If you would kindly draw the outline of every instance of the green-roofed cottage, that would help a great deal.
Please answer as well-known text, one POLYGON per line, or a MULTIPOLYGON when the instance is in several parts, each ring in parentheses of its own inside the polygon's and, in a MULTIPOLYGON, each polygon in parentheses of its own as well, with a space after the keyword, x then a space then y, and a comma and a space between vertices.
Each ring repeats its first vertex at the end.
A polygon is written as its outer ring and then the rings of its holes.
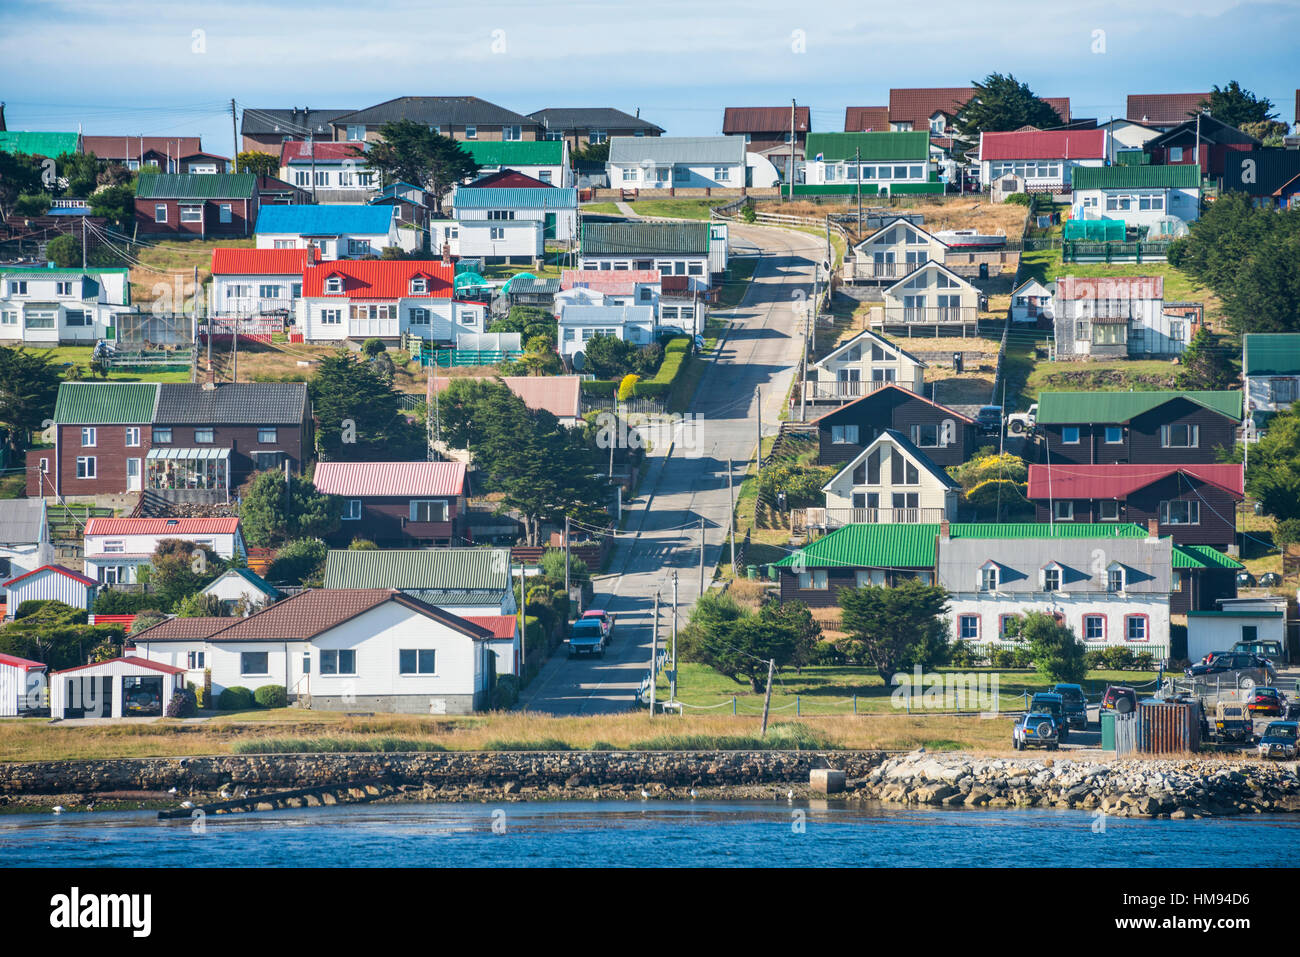
POLYGON ((479 166, 479 177, 506 170, 512 170, 557 187, 574 186, 568 144, 561 140, 529 140, 515 141, 493 140, 467 140, 459 144, 479 166))
POLYGON ((865 195, 943 192, 943 185, 931 171, 929 133, 924 131, 809 133, 806 146, 805 183, 794 185, 794 195, 824 193, 858 193, 865 195))
POLYGON ((130 287, 128 270, 124 268, 63 269, 27 266, 0 266, 0 345, 55 346, 61 344, 92 344, 101 339, 113 340, 117 315, 127 310, 130 304, 130 287))
POLYGON ((1262 425, 1275 413, 1289 409, 1300 395, 1300 334, 1257 334, 1243 335, 1243 378, 1245 385, 1246 406, 1257 425, 1262 425))
POLYGON ((307 194, 273 178, 244 173, 235 174, 153 173, 141 172, 137 181, 135 204, 136 230, 142 235, 171 235, 201 237, 247 237, 253 235, 260 203, 264 195, 290 196, 294 203, 307 202, 307 194))
POLYGON ((584 270, 659 270, 664 277, 685 277, 686 292, 703 291, 709 287, 711 274, 726 270, 728 235, 726 223, 649 221, 604 223, 587 221, 582 223, 578 267, 584 270))
POLYGON ((454 607, 456 614, 464 616, 515 614, 517 607, 511 580, 509 550, 500 548, 438 547, 440 548, 363 550, 337 549, 328 551, 324 581, 325 588, 397 588, 433 605, 454 607))
POLYGON ((1072 218, 1076 220, 1104 219, 1121 220, 1129 227, 1138 227, 1148 233, 1140 238, 1158 238, 1179 231, 1178 223, 1192 223, 1200 217, 1201 166, 1193 164, 1172 165, 1119 165, 1077 168, 1073 176, 1072 218))
POLYGON ((55 158, 65 154, 73 154, 81 151, 81 135, 76 132, 36 132, 5 130, 0 130, 0 152, 55 158))

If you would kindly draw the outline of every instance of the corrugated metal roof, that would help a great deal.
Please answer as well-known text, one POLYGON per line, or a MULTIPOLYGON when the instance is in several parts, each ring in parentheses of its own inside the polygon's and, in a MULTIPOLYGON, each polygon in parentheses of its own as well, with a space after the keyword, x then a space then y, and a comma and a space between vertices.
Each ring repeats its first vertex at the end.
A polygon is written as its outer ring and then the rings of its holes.
POLYGON ((528 408, 547 410, 560 419, 579 417, 581 413, 580 390, 581 376, 507 376, 502 380, 514 393, 520 397, 528 408))
POLYGON ((559 323, 565 325, 613 325, 622 326, 628 323, 654 323, 654 306, 620 305, 591 305, 569 304, 562 307, 559 323))
POLYGON ((452 204, 457 209, 507 208, 576 209, 578 200, 577 189, 565 187, 551 187, 547 189, 479 187, 461 187, 456 190, 452 204))
POLYGON ((199 447, 195 448, 177 447, 150 448, 146 456, 147 460, 163 460, 208 461, 229 459, 231 451, 229 447, 218 448, 212 447, 199 447))
POLYGON ((811 133, 806 139, 805 155, 812 160, 821 155, 827 163, 854 159, 856 154, 863 162, 886 160, 911 161, 929 161, 929 133, 924 131, 888 132, 869 132, 811 133))
POLYGON ((1106 131, 1100 129, 981 133, 979 156, 980 161, 1028 159, 1101 159, 1105 157, 1106 131))
POLYGON ((171 537, 185 537, 196 535, 234 534, 239 528, 240 520, 236 517, 150 518, 119 518, 98 517, 89 519, 83 533, 87 536, 122 535, 165 535, 171 537))
POLYGON ((1172 553, 1172 568, 1213 569, 1228 569, 1237 570, 1245 567, 1240 562, 1209 546, 1173 544, 1172 553))
POLYGON ((550 131, 578 132, 592 129, 607 130, 620 129, 641 129, 647 132, 653 131, 661 134, 665 131, 655 124, 617 109, 607 108, 547 108, 528 114, 550 131))
POLYGON ((845 117, 844 132, 888 131, 889 127, 889 106, 871 106, 869 107, 847 107, 845 117))
POLYGON ((388 205, 312 205, 297 204, 293 205, 265 205, 260 208, 255 232, 262 234, 291 234, 307 236, 334 236, 342 234, 362 234, 383 235, 389 232, 396 215, 396 208, 388 205))
POLYGON ((333 495, 362 497, 383 496, 457 496, 465 493, 466 465, 460 462, 320 462, 316 468, 312 482, 320 492, 333 495))
POLYGON ((82 152, 93 154, 99 159, 120 161, 130 159, 140 159, 145 153, 154 152, 175 158, 194 156, 202 151, 201 138, 197 136, 167 137, 163 136, 107 135, 83 135, 82 140, 82 152))
POLYGON ((15 154, 19 153, 54 158, 64 154, 77 153, 80 137, 77 132, 43 132, 9 131, 0 130, 0 152, 15 154))
POLYGON ((459 141, 460 146, 467 151, 479 166, 557 166, 563 163, 564 142, 539 140, 533 141, 459 141))
POLYGON ((130 668, 140 668, 175 675, 185 673, 185 669, 133 656, 123 656, 103 661, 65 669, 53 674, 58 675, 83 671, 101 672, 106 675, 118 674, 111 666, 118 665, 124 665, 130 668))
POLYGON ((333 276, 343 277, 343 297, 365 299, 394 299, 410 297, 421 298, 452 299, 454 278, 453 267, 434 260, 339 260, 322 263, 304 270, 303 294, 307 297, 320 297, 325 295, 325 281, 333 276), (417 278, 426 279, 427 292, 422 294, 411 293, 411 281, 417 278))
POLYGON ((1226 153, 1224 175, 1224 189, 1242 191, 1252 196, 1273 196, 1300 174, 1300 150, 1271 148, 1246 151, 1230 150, 1226 153))
MULTIPOLYGON (((791 131, 792 117, 791 107, 728 107, 724 109, 723 134, 739 134, 761 132, 787 133, 791 131)), ((796 133, 807 133, 810 129, 810 108, 806 106, 794 107, 793 124, 796 133)))
POLYGON ((466 620, 490 632, 493 638, 500 639, 509 639, 516 636, 518 624, 516 617, 508 615, 498 615, 496 616, 464 616, 466 620))
POLYGON ((295 163, 310 164, 314 158, 316 162, 354 161, 359 169, 365 168, 365 143, 344 141, 291 140, 281 143, 280 163, 282 167, 295 163))
POLYGON ((25 671, 43 669, 47 667, 44 663, 34 661, 16 656, 5 654, 0 654, 0 664, 23 669, 25 671))
POLYGON ((292 275, 301 276, 309 262, 308 255, 315 256, 315 250, 299 249, 254 249, 219 247, 213 250, 211 271, 215 275, 292 275))
POLYGON ((29 266, 7 265, 0 266, 0 275, 26 275, 34 278, 40 276, 63 279, 68 278, 80 278, 84 276, 94 277, 113 274, 125 276, 129 274, 129 269, 124 267, 91 267, 73 270, 59 270, 51 263, 46 266, 29 266))
POLYGON ((1027 497, 1031 499, 1120 499, 1174 475, 1181 474, 1217 487, 1239 499, 1243 497, 1244 469, 1238 464, 1148 465, 1144 464, 1046 465, 1029 465, 1027 497))
POLYGON ((1072 172, 1073 190, 1135 188, 1186 188, 1199 187, 1201 180, 1201 168, 1196 164, 1154 166, 1149 165, 1096 167, 1079 167, 1072 172))
POLYGON ((304 135, 309 129, 318 134, 331 134, 331 122, 341 116, 353 113, 355 109, 313 109, 309 110, 272 108, 268 109, 244 108, 241 119, 241 133, 245 135, 304 135))
POLYGON ((1210 93, 1141 94, 1128 94, 1126 105, 1126 116, 1127 120, 1149 124, 1162 125, 1183 123, 1191 115, 1199 111, 1201 101, 1209 101, 1210 93))
POLYGON ((621 136, 610 138, 609 163, 624 165, 646 163, 661 165, 681 164, 714 165, 745 165, 745 144, 742 138, 726 136, 694 137, 651 137, 621 136))
POLYGON ((324 582, 325 588, 364 588, 389 587, 407 590, 422 589, 504 592, 510 588, 510 556, 508 548, 453 548, 447 547, 430 549, 332 550, 328 553, 324 582))
MULTIPOLYGON (((1059 278, 1056 285, 1057 297, 1063 300, 1087 300, 1098 301, 1121 300, 1163 300, 1163 276, 1123 276, 1079 277, 1067 275, 1059 278)), ((1123 321, 1127 321, 1127 317, 1117 316, 1123 321)), ((1098 319, 1112 318, 1103 316, 1098 319)))
POLYGON ((1257 375, 1289 376, 1300 375, 1300 333, 1285 334, 1247 334, 1243 336, 1243 374, 1248 376, 1257 375))
POLYGON ((21 581, 47 572, 64 576, 87 586, 96 586, 97 582, 67 567, 55 564, 49 564, 37 568, 3 582, 0 582, 4 587, 10 587, 21 581))
POLYGON ((1091 424, 1122 423, 1176 399, 1183 398, 1238 421, 1242 418, 1242 393, 1238 391, 1147 391, 1143 392, 1045 392, 1040 395, 1037 421, 1044 424, 1091 424))
POLYGON ((0 500, 0 546, 32 544, 41 541, 46 521, 45 505, 42 498, 10 499, 0 500))
POLYGON ((60 383, 53 420, 58 424, 143 424, 152 422, 158 399, 159 385, 154 383, 60 383))
POLYGON ((165 383, 160 386, 155 422, 162 425, 189 424, 296 425, 304 419, 307 405, 307 384, 300 382, 280 383, 222 383, 210 389, 198 384, 181 384, 165 383))
POLYGON ((137 178, 136 198, 141 199, 228 199, 232 198, 247 199, 253 196, 257 186, 258 176, 250 173, 187 174, 141 173, 137 178))
POLYGON ((574 288, 586 288, 603 292, 618 293, 631 292, 636 284, 660 284, 662 276, 659 270, 628 270, 624 271, 567 269, 562 271, 559 282, 562 290, 574 288))
POLYGON ((593 255, 624 254, 652 256, 656 255, 707 254, 709 247, 709 224, 702 222, 648 222, 602 223, 585 222, 582 229, 581 253, 593 255))

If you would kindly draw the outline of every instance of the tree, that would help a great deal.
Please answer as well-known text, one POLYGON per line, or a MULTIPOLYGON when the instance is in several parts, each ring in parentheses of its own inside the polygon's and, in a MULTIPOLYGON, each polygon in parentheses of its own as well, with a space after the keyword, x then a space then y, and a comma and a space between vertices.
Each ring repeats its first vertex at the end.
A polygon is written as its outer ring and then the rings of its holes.
POLYGON ((205 587, 225 570, 226 566, 211 548, 181 539, 170 538, 159 540, 151 559, 148 581, 164 608, 173 608, 184 599, 205 587))
POLYGON ((98 187, 128 186, 132 184, 135 175, 131 170, 121 163, 111 163, 101 169, 97 177, 97 183, 98 187))
POLYGON ((308 384, 318 423, 317 443, 322 456, 329 460, 361 461, 423 459, 425 455, 424 428, 411 424, 401 408, 399 394, 363 361, 343 349, 321 360, 318 370, 308 384))
POLYGON ((574 164, 580 163, 603 164, 608 163, 610 144, 607 139, 604 143, 590 144, 572 154, 571 159, 574 164))
POLYGON ((781 601, 773 598, 763 603, 759 612, 760 618, 779 625, 789 631, 795 643, 789 663, 800 673, 803 667, 812 664, 821 645, 822 633, 821 625, 813 616, 807 605, 799 601, 781 601))
POLYGON ((291 541, 287 543, 277 551, 275 558, 267 570, 267 576, 271 581, 298 584, 318 582, 322 579, 328 550, 324 542, 318 539, 305 538, 291 541))
POLYGON ((994 72, 981 82, 973 81, 974 92, 969 100, 960 107, 955 123, 957 131, 964 137, 977 137, 982 132, 1012 131, 1027 125, 1043 128, 1062 126, 1062 118, 1050 104, 1034 95, 1027 84, 1021 83, 1011 74, 1004 75, 994 72))
POLYGON ((0 629, 0 652, 43 662, 53 671, 85 664, 88 656, 107 641, 120 646, 124 634, 119 626, 88 626, 86 611, 53 600, 36 602, 26 602, 17 609, 17 619, 0 629))
POLYGON ((441 438, 450 449, 475 449, 483 436, 485 423, 482 410, 487 400, 493 397, 502 399, 513 394, 505 384, 496 379, 464 378, 455 378, 438 394, 438 412, 441 438))
POLYGON ((98 186, 98 179, 100 172, 100 163, 93 153, 65 153, 57 158, 56 163, 60 178, 66 181, 66 193, 75 198, 88 198, 98 186))
POLYGON ((52 416, 61 378, 59 372, 45 351, 29 352, 20 346, 15 348, 0 346, 0 426, 6 427, 8 447, 16 454, 22 452, 26 445, 28 433, 44 428, 47 418, 52 416))
POLYGON ((39 193, 43 189, 41 164, 38 158, 25 154, 0 151, 0 213, 7 214, 12 212, 19 195, 39 193))
POLYGON ((1237 370, 1226 358, 1229 352, 1221 337, 1215 334, 1203 324, 1193 336, 1181 357, 1181 362, 1175 377, 1177 389, 1186 390, 1222 391, 1234 388, 1238 379, 1237 370))
POLYGON ((311 482, 300 476, 290 476, 287 485, 284 474, 278 470, 267 470, 254 474, 240 489, 240 512, 241 526, 247 543, 255 547, 268 547, 291 538, 326 537, 338 529, 342 510, 341 499, 318 492, 311 482))
POLYGON ((697 601, 689 623, 679 636, 678 651, 682 659, 704 664, 739 683, 749 682, 752 691, 761 691, 767 677, 769 660, 774 659, 778 668, 794 664, 797 645, 797 628, 778 613, 754 615, 747 612, 727 593, 707 593, 697 601))
POLYGON ((72 268, 81 266, 83 257, 82 244, 75 236, 68 234, 55 237, 46 245, 46 257, 60 268, 72 268))
POLYGON ((1243 132, 1260 140, 1262 145, 1266 147, 1281 147, 1285 136, 1289 133, 1289 128, 1286 123, 1274 120, 1264 120, 1262 121, 1244 123, 1238 128, 1243 132))
POLYGON ((1027 498, 1027 467, 1022 457, 1009 453, 998 453, 991 448, 977 453, 967 462, 949 469, 950 476, 960 484, 966 503, 999 521, 1007 515, 1032 509, 1027 498))
POLYGON ((442 217, 442 197, 456 184, 478 172, 479 167, 470 154, 453 139, 436 133, 427 126, 410 120, 402 120, 381 125, 378 140, 371 144, 368 151, 357 150, 357 156, 364 157, 369 167, 381 173, 386 183, 402 181, 427 189, 433 198, 436 217, 442 217))
POLYGON ((1237 80, 1231 80, 1222 88, 1216 85, 1212 87, 1209 98, 1200 102, 1199 107, 1203 110, 1208 109, 1213 118, 1232 127, 1241 128, 1246 124, 1259 123, 1276 119, 1272 101, 1263 97, 1257 97, 1249 91, 1242 88, 1237 80))
POLYGON ((105 218, 111 223, 124 228, 134 220, 134 211, 135 189, 131 183, 126 184, 102 186, 90 196, 90 211, 93 216, 105 218))
POLYGON ((49 210, 51 206, 51 196, 47 193, 40 192, 36 193, 25 193, 17 197, 13 207, 14 215, 26 217, 35 217, 44 216, 49 210))
POLYGON ((1085 659, 1086 648, 1071 629, 1051 615, 1043 612, 1028 612, 1020 623, 1020 637, 1027 642, 1029 652, 1040 675, 1050 681, 1077 683, 1085 677, 1088 669, 1085 659))
POLYGON ((526 342, 539 335, 548 336, 554 344, 557 336, 557 325, 555 317, 543 309, 527 306, 513 306, 506 316, 493 322, 489 328, 490 333, 520 333, 522 341, 526 342))
POLYGON ((203 592, 197 592, 184 598, 177 604, 176 611, 177 617, 185 618, 208 617, 222 617, 226 616, 225 605, 219 596, 203 592))
POLYGON ((522 355, 512 362, 501 365, 507 374, 537 376, 545 376, 561 374, 564 370, 563 362, 556 351, 553 338, 549 335, 536 335, 526 341, 522 355))
POLYGON ((279 176, 280 162, 278 157, 268 152, 251 151, 242 151, 237 155, 235 165, 235 173, 252 173, 256 175, 275 177, 279 176))
POLYGON ((947 605, 947 594, 943 588, 923 584, 917 579, 903 581, 892 588, 873 586, 854 589, 843 589, 839 592, 843 627, 849 636, 837 643, 837 647, 849 658, 871 664, 888 684, 896 673, 918 666, 926 668, 942 664, 948 656, 948 630, 944 615, 947 605))
POLYGON ((616 379, 632 371, 634 357, 638 349, 637 345, 612 335, 596 334, 586 342, 583 349, 586 359, 586 369, 600 379, 616 379))
POLYGON ((156 608, 149 608, 138 611, 130 629, 130 634, 134 636, 154 625, 166 620, 168 616, 156 608))
POLYGON ((1233 284, 1223 295, 1224 306, 1231 328, 1239 332, 1266 332, 1293 333, 1300 332, 1300 263, 1300 232, 1286 237, 1275 237, 1255 250, 1233 284))
POLYGON ((1249 494, 1260 501, 1265 511, 1280 521, 1300 518, 1300 410, 1292 409, 1269 418, 1267 430, 1251 448, 1250 467, 1247 473, 1246 489, 1249 494))
MULTIPOLYGON (((561 584, 565 581, 565 549, 548 549, 543 553, 539 566, 544 577, 561 584)), ((590 577, 590 571, 585 561, 571 554, 569 560, 569 580, 572 585, 580 585, 588 581, 590 577)))

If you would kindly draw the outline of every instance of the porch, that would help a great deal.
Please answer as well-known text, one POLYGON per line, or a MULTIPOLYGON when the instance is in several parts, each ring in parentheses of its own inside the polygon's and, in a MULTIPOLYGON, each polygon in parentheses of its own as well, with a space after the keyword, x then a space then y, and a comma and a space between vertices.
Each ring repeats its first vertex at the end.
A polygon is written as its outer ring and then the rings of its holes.
POLYGON ((803 509, 793 509, 791 515, 791 526, 794 531, 810 529, 828 530, 851 524, 907 524, 938 523, 946 517, 944 508, 863 508, 841 507, 812 507, 803 509))
POLYGON ((146 461, 145 490, 173 502, 228 502, 230 481, 230 448, 156 448, 149 451, 146 461))

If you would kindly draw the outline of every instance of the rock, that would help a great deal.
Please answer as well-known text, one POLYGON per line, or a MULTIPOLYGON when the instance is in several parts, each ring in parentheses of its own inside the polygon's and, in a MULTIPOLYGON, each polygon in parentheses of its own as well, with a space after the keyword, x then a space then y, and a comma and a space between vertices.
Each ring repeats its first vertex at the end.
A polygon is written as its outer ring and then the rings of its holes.
POLYGON ((842 770, 828 769, 815 769, 810 772, 810 787, 814 793, 830 795, 843 792, 845 788, 845 774, 842 770))

